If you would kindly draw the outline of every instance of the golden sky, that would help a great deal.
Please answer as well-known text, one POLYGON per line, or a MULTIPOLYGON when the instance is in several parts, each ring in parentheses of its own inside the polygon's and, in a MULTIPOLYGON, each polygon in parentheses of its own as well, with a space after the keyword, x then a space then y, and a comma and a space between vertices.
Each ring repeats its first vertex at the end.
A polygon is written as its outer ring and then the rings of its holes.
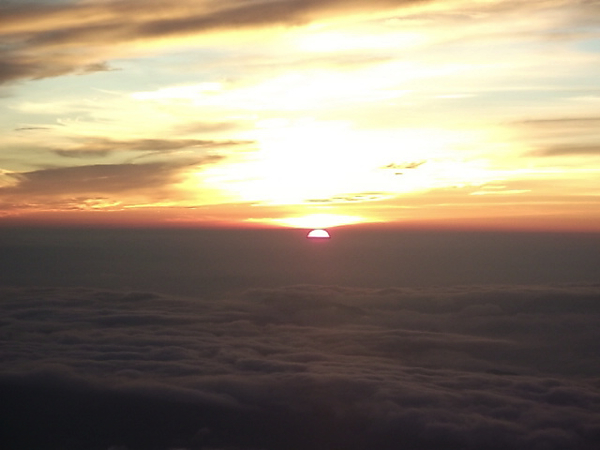
POLYGON ((27 0, 2 2, 0 13, 0 223, 192 226, 252 226, 268 224, 311 228, 366 222, 402 225, 600 231, 600 1, 403 0, 216 0, 113 0, 27 0))

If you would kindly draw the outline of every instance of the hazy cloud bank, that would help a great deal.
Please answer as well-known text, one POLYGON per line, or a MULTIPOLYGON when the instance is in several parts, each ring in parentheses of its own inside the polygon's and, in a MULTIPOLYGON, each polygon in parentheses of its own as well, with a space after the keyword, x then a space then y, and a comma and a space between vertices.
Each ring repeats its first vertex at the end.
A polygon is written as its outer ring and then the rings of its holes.
POLYGON ((6 448, 141 449, 368 449, 594 449, 600 442, 599 335, 600 285, 475 287, 407 289, 369 289, 311 286, 258 289, 200 299, 143 293, 77 289, 5 288, 0 291, 0 336, 3 341, 0 391, 6 448))

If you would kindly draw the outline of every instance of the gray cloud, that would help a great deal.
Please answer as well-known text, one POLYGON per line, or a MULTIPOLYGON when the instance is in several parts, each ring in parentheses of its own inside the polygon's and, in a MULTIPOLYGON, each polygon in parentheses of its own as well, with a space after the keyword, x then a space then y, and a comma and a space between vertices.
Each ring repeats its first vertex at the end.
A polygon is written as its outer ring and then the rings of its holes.
POLYGON ((381 449, 501 449, 562 448, 595 449, 600 441, 600 392, 597 382, 599 341, 598 328, 600 287, 596 285, 549 286, 360 289, 328 286, 290 286, 195 298, 81 288, 4 288, 0 290, 1 334, 4 344, 0 374, 4 435, 13 448, 91 448, 166 448, 316 449, 339 448, 361 450, 370 446, 381 449))

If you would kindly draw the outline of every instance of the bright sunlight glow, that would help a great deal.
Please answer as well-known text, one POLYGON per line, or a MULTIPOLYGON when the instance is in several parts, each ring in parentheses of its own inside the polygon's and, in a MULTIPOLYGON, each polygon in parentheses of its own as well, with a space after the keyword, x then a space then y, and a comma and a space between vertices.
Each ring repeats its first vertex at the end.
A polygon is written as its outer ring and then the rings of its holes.
POLYGON ((365 222, 364 218, 357 216, 330 214, 313 214, 309 215, 292 217, 274 220, 275 223, 281 224, 296 228, 329 228, 338 226, 365 222))

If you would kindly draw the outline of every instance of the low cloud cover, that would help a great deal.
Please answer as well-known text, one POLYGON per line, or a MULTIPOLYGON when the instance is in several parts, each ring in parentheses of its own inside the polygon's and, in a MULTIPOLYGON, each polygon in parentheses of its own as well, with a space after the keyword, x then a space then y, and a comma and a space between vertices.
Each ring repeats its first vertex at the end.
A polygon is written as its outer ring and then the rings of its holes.
POLYGON ((2 355, 0 387, 4 449, 91 449, 348 449, 596 449, 600 443, 599 321, 600 285, 581 285, 371 289, 305 285, 257 289, 199 297, 185 297, 144 292, 75 288, 3 288, 0 292, 2 355))

